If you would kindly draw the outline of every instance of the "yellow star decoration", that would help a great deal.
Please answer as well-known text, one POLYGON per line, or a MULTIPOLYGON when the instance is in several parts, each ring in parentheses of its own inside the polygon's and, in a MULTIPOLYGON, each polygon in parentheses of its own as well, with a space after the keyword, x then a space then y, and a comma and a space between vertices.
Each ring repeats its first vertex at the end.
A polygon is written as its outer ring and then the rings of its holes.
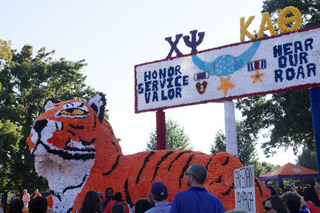
POLYGON ((261 77, 266 73, 259 73, 259 70, 256 70, 256 73, 254 75, 250 75, 250 77, 252 77, 254 79, 252 83, 253 84, 255 84, 257 81, 258 80, 262 83, 261 77))
POLYGON ((220 79, 221 85, 216 89, 219 90, 223 90, 224 92, 224 94, 226 97, 228 89, 236 87, 235 86, 235 85, 229 82, 230 78, 230 75, 227 75, 229 76, 225 79, 222 77, 220 77, 220 79))

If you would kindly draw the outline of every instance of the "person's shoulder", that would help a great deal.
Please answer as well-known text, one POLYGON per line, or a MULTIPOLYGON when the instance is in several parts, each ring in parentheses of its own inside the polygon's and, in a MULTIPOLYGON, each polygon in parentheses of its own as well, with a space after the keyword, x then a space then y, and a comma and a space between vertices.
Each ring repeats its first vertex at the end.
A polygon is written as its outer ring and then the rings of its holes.
POLYGON ((144 212, 147 213, 153 213, 154 211, 154 207, 151 208, 144 212))

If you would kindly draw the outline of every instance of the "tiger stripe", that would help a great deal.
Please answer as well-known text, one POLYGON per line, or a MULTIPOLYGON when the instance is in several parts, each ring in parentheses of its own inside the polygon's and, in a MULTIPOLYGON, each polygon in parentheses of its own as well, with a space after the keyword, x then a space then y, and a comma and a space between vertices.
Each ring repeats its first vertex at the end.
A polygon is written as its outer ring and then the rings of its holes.
POLYGON ((136 184, 138 184, 140 180, 140 177, 146 165, 149 161, 149 159, 153 154, 154 156, 155 152, 151 151, 148 156, 145 157, 144 162, 141 168, 140 169, 136 179, 136 184))
POLYGON ((155 170, 153 176, 152 181, 155 179, 157 172, 162 162, 166 160, 168 156, 169 156, 175 152, 171 151, 167 153, 160 159, 162 160, 158 161, 155 167, 155 170))
POLYGON ((191 162, 195 154, 192 154, 189 158, 187 162, 183 168, 179 178, 179 185, 181 188, 181 181, 184 176, 185 172, 186 172, 187 168, 189 168, 191 162))
POLYGON ((120 157, 121 156, 122 156, 120 153, 118 156, 117 154, 117 158, 116 161, 112 167, 110 171, 107 172, 102 174, 102 175, 106 176, 110 174, 111 172, 115 170, 118 165, 120 157))

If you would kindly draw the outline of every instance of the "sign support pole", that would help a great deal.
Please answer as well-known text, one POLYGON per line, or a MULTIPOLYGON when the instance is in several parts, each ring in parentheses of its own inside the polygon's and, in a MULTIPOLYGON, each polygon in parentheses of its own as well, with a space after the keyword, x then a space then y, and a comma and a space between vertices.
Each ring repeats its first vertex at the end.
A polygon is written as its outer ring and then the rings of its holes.
POLYGON ((157 137, 157 142, 156 149, 159 150, 165 150, 166 148, 166 129, 165 116, 165 112, 162 110, 157 110, 156 115, 157 137))
POLYGON ((320 177, 320 88, 318 87, 314 87, 309 90, 310 95, 311 111, 312 116, 313 130, 315 143, 315 147, 317 162, 318 173, 318 177, 320 177))
POLYGON ((231 99, 230 101, 226 101, 224 102, 225 120, 225 124, 226 144, 226 152, 230 154, 232 154, 238 156, 237 139, 236 127, 235 118, 235 110, 234 103, 231 99))

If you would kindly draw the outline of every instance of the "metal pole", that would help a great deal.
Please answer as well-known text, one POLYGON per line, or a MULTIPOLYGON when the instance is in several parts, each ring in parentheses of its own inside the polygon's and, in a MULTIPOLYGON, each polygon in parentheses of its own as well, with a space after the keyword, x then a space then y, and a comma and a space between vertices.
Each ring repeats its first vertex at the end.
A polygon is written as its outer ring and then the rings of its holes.
POLYGON ((156 145, 157 150, 165 150, 166 148, 166 129, 165 116, 165 112, 162 110, 158 110, 156 113, 156 118, 157 142, 157 147, 156 145))
POLYGON ((231 101, 228 101, 224 102, 225 118, 225 124, 226 144, 226 151, 227 153, 232 154, 238 156, 237 140, 237 136, 235 118, 235 110, 234 103, 231 99, 231 101))

